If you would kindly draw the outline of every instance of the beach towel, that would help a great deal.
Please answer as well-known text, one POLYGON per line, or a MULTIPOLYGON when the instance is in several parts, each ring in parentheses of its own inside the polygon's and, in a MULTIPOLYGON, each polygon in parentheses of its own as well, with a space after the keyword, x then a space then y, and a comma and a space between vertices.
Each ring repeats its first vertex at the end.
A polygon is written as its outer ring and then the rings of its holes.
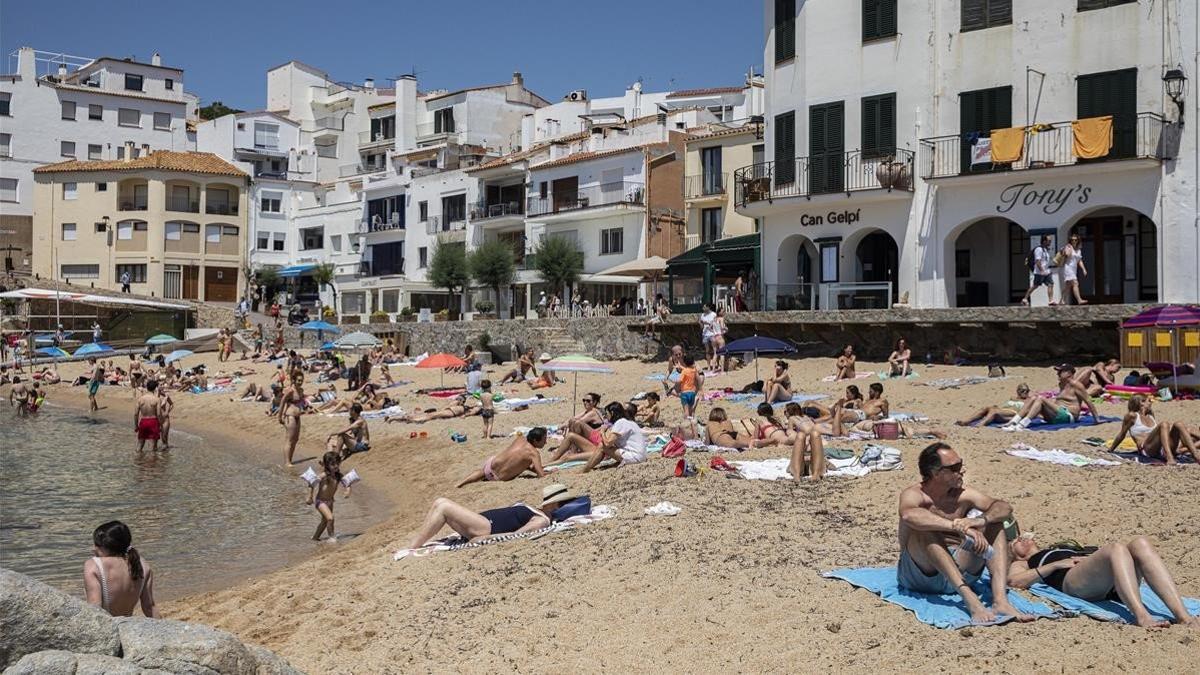
POLYGON ((523 406, 554 403, 564 400, 559 397, 542 397, 544 398, 533 397, 529 398, 507 398, 494 403, 499 408, 513 408, 523 406))
POLYGON ((1021 443, 1012 444, 1010 449, 1006 450, 1006 454, 1033 460, 1068 466, 1120 466, 1119 462, 1085 456, 1060 449, 1040 450, 1035 447, 1021 443))
MULTIPOLYGON (((1165 465, 1166 463, 1164 459, 1144 455, 1138 451, 1121 452, 1108 452, 1115 456, 1135 463, 1149 465, 1165 465)), ((1184 464, 1191 464, 1196 462, 1190 455, 1176 455, 1177 463, 1184 464)))
MULTIPOLYGON (((869 378, 876 375, 872 372, 868 371, 866 372, 856 372, 855 379, 862 379, 869 378)), ((823 382, 835 382, 839 381, 835 375, 830 375, 823 378, 822 379, 823 382)), ((849 381, 847 380, 841 380, 844 381, 849 381)))
MULTIPOLYGON (((785 457, 765 460, 739 461, 733 461, 728 463, 734 466, 742 477, 748 480, 792 480, 793 476, 787 471, 790 458, 785 457)), ((870 473, 871 469, 858 462, 857 457, 850 460, 837 460, 827 457, 827 464, 826 477, 861 477, 870 473)))
MULTIPOLYGON (((795 393, 790 400, 773 402, 772 407, 777 409, 790 403, 797 403, 802 405, 807 402, 825 399, 829 395, 821 394, 817 394, 795 393)), ((763 394, 754 394, 747 398, 742 399, 738 401, 750 408, 755 408, 763 402, 763 394)))
MULTIPOLYGON (((1108 448, 1112 443, 1112 439, 1106 439, 1099 437, 1092 437, 1081 440, 1083 444, 1095 447, 1108 448)), ((1131 451, 1137 451, 1137 447, 1136 443, 1132 437, 1126 436, 1118 446, 1118 450, 1131 451)))
POLYGON ((919 379, 919 373, 915 370, 910 370, 909 375, 897 375, 893 376, 889 371, 880 371, 876 374, 880 380, 901 379, 919 379))
MULTIPOLYGON (((885 601, 912 611, 920 621, 934 627, 946 629, 957 629, 973 625, 970 615, 958 594, 948 595, 936 595, 913 592, 899 587, 895 565, 886 567, 845 568, 823 573, 823 577, 843 580, 854 586, 865 589, 879 596, 885 601)), ((1058 616, 1053 609, 1042 603, 1029 600, 1009 589, 1008 600, 1019 611, 1039 617, 1052 618, 1058 616)), ((993 600, 986 570, 983 575, 971 587, 989 608, 993 600)), ((1010 622, 1012 617, 1000 616, 994 624, 1010 622)))
POLYGON ((1104 157, 1108 155, 1113 142, 1113 116, 1106 116, 1081 119, 1072 122, 1073 142, 1073 151, 1076 157, 1082 159, 1094 159, 1104 157))
POLYGON ((1013 128, 995 129, 990 132, 992 161, 998 163, 1009 163, 1019 161, 1023 153, 1025 136, 1025 127, 1011 127, 1013 128))
POLYGON ((654 381, 665 381, 668 375, 661 373, 656 373, 644 376, 644 379, 654 381))
POLYGON ((990 378, 978 376, 964 376, 966 377, 948 378, 941 378, 927 381, 917 382, 916 385, 933 387, 941 390, 985 383, 997 379, 1004 379, 1002 378, 990 378))
POLYGON ((428 396, 440 398, 452 398, 460 394, 466 394, 466 388, 455 388, 453 389, 444 389, 425 392, 428 396))
POLYGON ((468 541, 457 535, 430 542, 418 549, 399 549, 394 553, 393 560, 425 557, 438 551, 455 551, 478 548, 484 546, 521 539, 538 539, 546 535, 605 520, 616 515, 615 509, 607 505, 600 505, 593 508, 592 513, 587 515, 574 516, 541 529, 518 533, 501 534, 472 542, 468 541))
MULTIPOLYGON (((1038 583, 1027 589, 1034 595, 1050 601, 1072 614, 1081 614, 1097 620, 1135 624, 1133 615, 1123 603, 1110 600, 1089 601, 1072 596, 1047 585, 1038 583)), ((1171 620, 1173 616, 1168 608, 1144 581, 1140 587, 1141 599, 1148 612, 1156 619, 1171 620)), ((1200 616, 1200 600, 1192 598, 1183 598, 1184 607, 1191 615, 1200 616)))
MULTIPOLYGON (((1105 424, 1120 421, 1120 418, 1107 416, 1100 416, 1094 425, 1092 416, 1087 415, 1083 415, 1079 421, 1071 423, 1059 424, 1055 424, 1047 423, 1039 417, 1032 421, 1027 428, 1028 431, 1054 431, 1084 427, 1094 426, 1097 424, 1105 424)), ((988 426, 996 428, 1004 427, 1007 423, 996 421, 988 426)))
MULTIPOLYGON (((391 416, 400 416, 404 415, 404 411, 400 406, 396 405, 397 406, 392 406, 376 411, 365 411, 360 415, 364 419, 379 419, 391 416)), ((347 416, 348 416, 348 413, 342 413, 347 416)))

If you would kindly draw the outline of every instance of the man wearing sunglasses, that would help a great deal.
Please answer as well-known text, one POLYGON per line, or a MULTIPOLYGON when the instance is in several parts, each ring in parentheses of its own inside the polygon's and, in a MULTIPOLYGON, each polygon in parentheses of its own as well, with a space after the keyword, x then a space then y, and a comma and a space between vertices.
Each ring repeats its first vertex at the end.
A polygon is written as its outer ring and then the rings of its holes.
POLYGON ((985 623, 996 621, 998 615, 1012 616, 1021 621, 1029 621, 1033 618, 1019 612, 1007 601, 1008 548, 1004 522, 1011 517, 1012 507, 1007 503, 963 486, 964 462, 949 444, 938 442, 927 446, 920 454, 918 464, 922 481, 903 490, 899 499, 899 524, 898 533, 901 550, 897 568, 898 583, 903 589, 932 594, 960 594, 974 622, 985 623), (969 585, 980 577, 985 565, 990 572, 993 603, 992 609, 986 607, 969 585), (982 514, 974 517, 967 514, 976 509, 982 514), (952 554, 950 545, 958 547, 952 554))

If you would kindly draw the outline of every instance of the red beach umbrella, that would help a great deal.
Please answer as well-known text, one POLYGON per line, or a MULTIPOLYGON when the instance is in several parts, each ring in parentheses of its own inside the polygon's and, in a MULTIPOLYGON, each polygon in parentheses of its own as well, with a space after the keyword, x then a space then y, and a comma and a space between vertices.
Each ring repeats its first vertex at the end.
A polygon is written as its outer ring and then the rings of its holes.
POLYGON ((443 370, 441 382, 444 386, 444 369, 450 367, 461 367, 466 365, 465 361, 453 354, 447 353, 437 353, 429 356, 417 364, 415 368, 435 368, 443 370))

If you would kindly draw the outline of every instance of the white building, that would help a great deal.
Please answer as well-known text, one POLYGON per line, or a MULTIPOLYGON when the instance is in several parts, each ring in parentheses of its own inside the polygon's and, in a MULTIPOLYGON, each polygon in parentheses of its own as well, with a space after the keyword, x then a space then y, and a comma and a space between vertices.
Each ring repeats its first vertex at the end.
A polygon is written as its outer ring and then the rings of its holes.
POLYGON ((1084 297, 1092 302, 1195 302, 1200 295, 1198 274, 1196 98, 1176 92, 1176 73, 1196 79, 1197 4, 1187 0, 1141 3, 1124 0, 954 0, 925 5, 887 0, 865 2, 771 0, 765 3, 766 161, 735 172, 739 210, 762 222, 762 276, 765 306, 877 307, 898 299, 917 307, 1004 305, 1019 301, 1030 281, 1024 265, 1030 238, 1049 233, 1061 247, 1069 233, 1081 233, 1088 276, 1080 281, 1084 297), (1112 136, 1094 118, 1112 117, 1112 136))
POLYGON ((13 232, 15 241, 28 240, 33 214, 33 170, 37 167, 66 160, 110 160, 123 158, 127 144, 132 143, 136 157, 158 149, 181 151, 193 149, 186 126, 197 114, 197 98, 184 91, 183 70, 163 65, 156 52, 149 63, 107 57, 91 59, 38 51, 24 46, 9 58, 16 72, 0 75, 0 209, 4 232, 13 232))

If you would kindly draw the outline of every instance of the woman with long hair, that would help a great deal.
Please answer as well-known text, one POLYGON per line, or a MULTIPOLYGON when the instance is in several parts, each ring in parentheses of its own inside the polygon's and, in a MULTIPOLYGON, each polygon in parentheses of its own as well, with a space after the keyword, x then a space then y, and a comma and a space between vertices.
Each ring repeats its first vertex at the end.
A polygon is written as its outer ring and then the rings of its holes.
POLYGON ((84 582, 87 602, 99 607, 114 616, 131 616, 139 603, 145 616, 155 618, 159 617, 153 595, 153 578, 151 570, 131 543, 132 537, 129 527, 119 521, 109 521, 97 527, 93 534, 93 556, 84 564, 84 582))

